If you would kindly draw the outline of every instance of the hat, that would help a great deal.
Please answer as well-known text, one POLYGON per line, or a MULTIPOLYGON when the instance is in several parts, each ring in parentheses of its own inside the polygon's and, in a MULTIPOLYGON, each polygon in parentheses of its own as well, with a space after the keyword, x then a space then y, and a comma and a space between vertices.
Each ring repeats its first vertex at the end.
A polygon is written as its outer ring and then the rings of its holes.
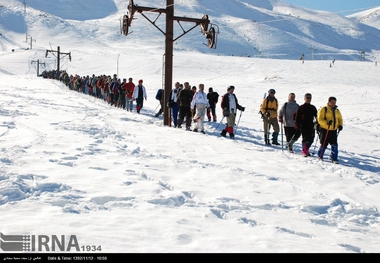
POLYGON ((142 83, 144 81, 141 79, 137 82, 142 83))
POLYGON ((332 101, 332 100, 336 101, 337 100, 336 97, 329 97, 328 102, 332 101))
POLYGON ((270 93, 275 93, 277 92, 273 89, 271 89, 267 92, 270 93))
POLYGON ((312 97, 311 93, 306 93, 304 96, 305 98, 308 97, 312 97))
POLYGON ((210 86, 209 91, 213 91, 213 88, 211 87, 210 86))
POLYGON ((227 91, 232 90, 230 89, 235 89, 235 87, 231 85, 232 86, 227 87, 227 91))

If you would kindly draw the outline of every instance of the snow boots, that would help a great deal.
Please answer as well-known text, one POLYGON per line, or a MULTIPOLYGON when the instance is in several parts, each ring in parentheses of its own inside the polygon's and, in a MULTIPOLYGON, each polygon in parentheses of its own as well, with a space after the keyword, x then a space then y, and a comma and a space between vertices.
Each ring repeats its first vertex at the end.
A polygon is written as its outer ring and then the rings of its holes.
POLYGON ((302 145, 302 154, 305 158, 306 157, 310 156, 309 149, 311 145, 311 143, 307 142, 303 142, 302 145))
POLYGON ((280 145, 280 143, 278 141, 278 134, 279 136, 278 132, 273 132, 272 135, 272 144, 275 145, 280 145))
POLYGON ((271 145, 270 141, 269 140, 269 134, 265 134, 264 137, 266 146, 267 145, 271 145))
POLYGON ((226 137, 227 131, 229 134, 230 138, 234 138, 233 129, 233 127, 228 127, 228 126, 221 132, 221 136, 226 137))

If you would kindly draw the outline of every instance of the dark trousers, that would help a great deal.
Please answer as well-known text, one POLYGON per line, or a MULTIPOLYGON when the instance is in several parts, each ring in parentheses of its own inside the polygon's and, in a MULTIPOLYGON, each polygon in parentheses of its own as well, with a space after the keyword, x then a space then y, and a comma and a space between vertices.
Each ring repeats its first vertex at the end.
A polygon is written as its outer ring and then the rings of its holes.
POLYGON ((296 132, 297 131, 293 128, 295 127, 284 127, 285 134, 286 140, 286 142, 290 142, 290 141, 296 132))
POLYGON ((190 108, 191 107, 181 106, 180 105, 179 112, 179 116, 180 116, 178 121, 178 125, 182 125, 183 122, 186 117, 186 127, 190 127, 191 123, 192 115, 190 108))
POLYGON ((216 105, 214 104, 211 105, 210 103, 210 108, 207 109, 207 116, 209 120, 211 120, 211 116, 216 122, 216 110, 215 112, 216 105))
POLYGON ((337 134, 337 130, 330 130, 328 131, 324 129, 321 129, 320 132, 320 141, 321 145, 318 152, 318 157, 322 159, 325 151, 329 143, 331 146, 331 152, 330 156, 332 160, 337 160, 338 158, 338 151, 337 134))

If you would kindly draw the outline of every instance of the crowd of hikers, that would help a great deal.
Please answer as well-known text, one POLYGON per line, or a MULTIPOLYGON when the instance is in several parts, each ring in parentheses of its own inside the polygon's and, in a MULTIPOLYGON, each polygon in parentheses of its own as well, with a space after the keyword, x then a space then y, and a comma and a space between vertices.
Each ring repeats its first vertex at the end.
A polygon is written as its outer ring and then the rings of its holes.
POLYGON ((44 78, 56 79, 64 83, 71 90, 90 95, 108 102, 112 106, 122 108, 132 112, 134 102, 136 102, 136 110, 138 114, 142 108, 144 100, 147 100, 147 93, 141 78, 136 86, 131 78, 121 80, 115 73, 112 78, 111 75, 101 75, 97 76, 94 74, 90 77, 89 75, 85 76, 81 76, 77 74, 73 75, 69 75, 65 70, 59 71, 51 70, 53 71, 43 71, 40 76, 44 78))
MULTIPOLYGON (((263 120, 264 138, 265 145, 280 145, 278 139, 281 123, 281 133, 285 132, 286 147, 289 152, 293 154, 293 144, 302 136, 302 155, 306 157, 310 156, 309 150, 314 141, 316 132, 319 138, 320 144, 317 157, 322 161, 327 145, 331 146, 330 160, 338 164, 338 147, 337 138, 343 127, 342 115, 337 107, 335 97, 329 97, 327 105, 318 110, 311 103, 312 96, 309 92, 304 95, 304 102, 301 106, 296 102, 294 93, 289 93, 288 100, 279 108, 275 89, 270 89, 267 96, 263 100, 259 110, 263 120), (273 130, 271 139, 270 134, 271 127, 273 130)), ((131 78, 121 80, 115 73, 112 78, 110 75, 88 76, 70 75, 65 71, 56 71, 44 71, 40 76, 47 78, 56 79, 62 82, 72 90, 90 95, 108 102, 112 106, 118 107, 132 112, 134 108, 134 102, 136 102, 135 110, 138 114, 142 108, 144 100, 147 100, 147 93, 141 78, 136 86, 131 78)), ((157 117, 161 115, 165 106, 170 108, 174 128, 182 128, 183 123, 189 132, 193 126, 192 131, 205 134, 204 121, 206 115, 209 122, 217 122, 216 106, 219 100, 219 94, 210 87, 206 95, 204 84, 191 87, 188 82, 181 83, 176 82, 167 99, 167 105, 164 105, 163 90, 159 89, 155 98, 160 101, 161 107, 155 116, 157 117)), ((238 99, 234 93, 235 86, 228 86, 227 91, 222 97, 220 104, 223 112, 222 122, 226 117, 226 126, 219 135, 226 137, 228 133, 231 139, 235 137, 236 116, 239 109, 242 113, 246 108, 238 103, 238 99)))

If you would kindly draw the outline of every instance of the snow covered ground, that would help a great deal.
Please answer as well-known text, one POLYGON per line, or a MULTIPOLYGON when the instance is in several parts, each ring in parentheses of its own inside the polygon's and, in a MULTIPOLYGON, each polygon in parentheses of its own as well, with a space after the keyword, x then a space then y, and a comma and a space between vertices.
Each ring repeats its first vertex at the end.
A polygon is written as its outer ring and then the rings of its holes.
MULTIPOLYGON (((379 100, 380 67, 373 62, 365 62, 336 60, 332 67, 330 60, 284 60, 214 55, 188 50, 175 50, 174 81, 189 82, 192 87, 202 83, 223 95, 230 84, 236 86, 235 94, 246 110, 238 115, 238 125, 235 140, 219 137, 224 124, 221 120, 221 108, 217 108, 218 122, 206 124, 206 135, 164 126, 162 117, 153 117, 159 103, 154 97, 161 85, 163 52, 158 40, 143 39, 141 45, 135 40, 131 43, 105 36, 109 41, 90 41, 84 46, 77 29, 53 36, 52 50, 61 45, 61 52, 72 52, 72 61, 64 58, 61 65, 71 74, 90 75, 106 74, 113 75, 118 70, 121 78, 143 79, 149 95, 141 114, 131 113, 84 94, 71 91, 62 82, 36 77, 36 66, 31 60, 40 59, 50 70, 56 64, 54 57, 44 58, 47 46, 41 48, 42 33, 37 39, 36 47, 31 50, 3 50, 0 54, 0 203, 1 224, 0 231, 3 235, 66 236, 66 248, 70 236, 76 235, 80 252, 115 253, 218 253, 380 253, 380 205, 380 133, 379 100), (340 165, 318 161, 314 155, 306 159, 300 155, 300 142, 295 143, 295 153, 291 154, 280 146, 264 146, 263 122, 258 112, 263 96, 271 87, 277 90, 276 96, 282 106, 290 92, 295 92, 297 103, 302 104, 304 94, 309 91, 313 96, 312 104, 319 108, 325 105, 329 96, 335 96, 344 121, 344 128, 339 135, 340 165), (120 66, 116 67, 119 53, 120 66)), ((24 35, 2 30, 4 36, 20 44, 24 35)), ((47 27, 34 22, 35 32, 46 32, 47 27)), ((84 32, 88 24, 72 21, 84 32)), ((315 154, 319 145, 316 141, 310 149, 315 154)), ((43 246, 34 252, 47 252, 43 246)), ((78 252, 73 246, 69 252, 78 252)), ((52 242, 47 246, 52 251, 52 242)))

